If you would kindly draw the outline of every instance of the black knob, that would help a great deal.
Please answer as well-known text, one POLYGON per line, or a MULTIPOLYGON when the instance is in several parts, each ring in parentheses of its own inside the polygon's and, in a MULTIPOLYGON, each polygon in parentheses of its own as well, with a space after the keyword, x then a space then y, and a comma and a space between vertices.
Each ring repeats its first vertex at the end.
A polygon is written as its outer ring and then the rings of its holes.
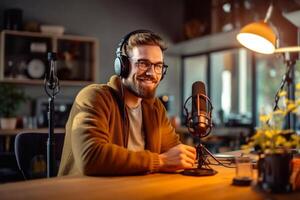
POLYGON ((53 52, 48 52, 48 61, 56 61, 57 59, 57 53, 53 52))

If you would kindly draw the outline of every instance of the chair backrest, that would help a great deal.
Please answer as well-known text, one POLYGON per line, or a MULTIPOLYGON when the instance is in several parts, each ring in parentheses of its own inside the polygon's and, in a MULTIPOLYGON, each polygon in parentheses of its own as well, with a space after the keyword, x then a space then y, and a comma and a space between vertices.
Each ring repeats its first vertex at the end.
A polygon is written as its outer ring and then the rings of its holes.
MULTIPOLYGON (((47 145, 48 133, 38 133, 26 132, 24 133, 20 133, 16 136, 14 148, 15 148, 15 154, 18 166, 25 179, 43 178, 47 176, 47 145)), ((64 141, 65 133, 55 133, 55 151, 56 165, 55 174, 57 172, 60 162, 64 141)))

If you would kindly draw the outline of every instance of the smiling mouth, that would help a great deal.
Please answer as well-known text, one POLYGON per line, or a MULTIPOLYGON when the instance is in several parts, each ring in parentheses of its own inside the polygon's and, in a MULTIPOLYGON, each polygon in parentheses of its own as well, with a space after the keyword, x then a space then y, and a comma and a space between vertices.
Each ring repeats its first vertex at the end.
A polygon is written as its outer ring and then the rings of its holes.
POLYGON ((157 83, 157 81, 152 78, 138 78, 137 80, 142 83, 149 85, 152 85, 153 83, 153 85, 157 83))

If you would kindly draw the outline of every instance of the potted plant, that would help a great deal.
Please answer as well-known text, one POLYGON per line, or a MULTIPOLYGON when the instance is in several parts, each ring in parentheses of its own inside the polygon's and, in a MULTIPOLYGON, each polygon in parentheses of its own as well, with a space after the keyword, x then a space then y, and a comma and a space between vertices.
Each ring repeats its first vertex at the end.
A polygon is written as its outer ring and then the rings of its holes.
MULTIPOLYGON (((291 149, 299 149, 300 145, 300 137, 296 134, 294 130, 283 130, 286 115, 291 112, 296 113, 300 104, 300 100, 293 101, 286 99, 287 93, 283 91, 279 93, 279 98, 282 99, 280 108, 266 115, 261 115, 260 118, 261 126, 257 129, 255 134, 250 138, 247 144, 243 146, 243 149, 249 150, 254 148, 259 155, 258 166, 258 186, 264 190, 274 192, 288 192, 292 190, 292 186, 290 180, 292 169, 291 163, 292 159, 292 154, 291 149)), ((300 83, 297 86, 298 92, 300 89, 300 83)))
POLYGON ((16 112, 19 108, 21 104, 27 100, 27 98, 23 90, 22 90, 13 84, 4 83, 0 83, 0 118, 1 128, 4 129, 14 129, 16 126, 16 112))

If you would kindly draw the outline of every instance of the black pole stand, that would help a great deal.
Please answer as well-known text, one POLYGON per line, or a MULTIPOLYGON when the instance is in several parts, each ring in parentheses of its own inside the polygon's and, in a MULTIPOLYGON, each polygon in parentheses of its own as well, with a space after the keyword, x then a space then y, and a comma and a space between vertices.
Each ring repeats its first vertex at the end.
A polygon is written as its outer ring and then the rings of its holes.
MULTIPOLYGON (((279 88, 276 93, 275 97, 275 101, 273 109, 273 111, 279 109, 279 105, 278 105, 280 98, 280 92, 283 91, 285 84, 287 85, 287 89, 288 97, 289 100, 295 101, 295 86, 294 82, 295 74, 294 67, 295 63, 295 59, 294 58, 290 58, 292 57, 290 52, 285 52, 284 55, 284 61, 287 68, 287 70, 283 77, 282 81, 279 88)), ((288 129, 295 130, 296 122, 296 117, 294 113, 293 112, 289 112, 286 117, 286 124, 285 128, 288 129)))
POLYGON ((55 67, 57 58, 56 53, 50 52, 48 54, 48 59, 50 67, 48 75, 46 75, 44 83, 44 88, 49 98, 48 101, 48 130, 47 151, 47 176, 48 178, 53 177, 56 175, 56 165, 55 150, 55 146, 54 127, 55 127, 54 122, 54 101, 55 97, 59 92, 60 89, 59 84, 58 78, 56 76, 55 71, 55 67))
POLYGON ((216 170, 212 169, 209 165, 207 160, 209 156, 211 157, 218 162, 217 160, 211 152, 200 142, 197 146, 196 148, 197 154, 197 158, 198 164, 197 168, 185 169, 183 172, 184 175, 195 176, 211 176, 216 174, 217 172, 216 170))
MULTIPOLYGON (((290 69, 288 79, 287 81, 288 99, 293 101, 294 103, 295 99, 295 82, 294 84, 295 76, 295 69, 294 71, 295 60, 291 59, 289 53, 286 53, 285 60, 287 67, 290 69)), ((296 117, 294 113, 293 112, 289 112, 287 116, 287 129, 295 130, 296 126, 296 117)))

